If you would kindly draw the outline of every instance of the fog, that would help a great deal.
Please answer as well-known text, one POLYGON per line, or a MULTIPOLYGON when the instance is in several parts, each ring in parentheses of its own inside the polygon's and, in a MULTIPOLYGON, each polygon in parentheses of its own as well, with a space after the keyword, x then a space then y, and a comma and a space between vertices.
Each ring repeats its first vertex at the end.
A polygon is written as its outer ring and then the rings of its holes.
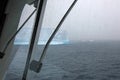
MULTIPOLYGON (((65 31, 67 32, 67 36, 70 41, 77 41, 100 40, 120 40, 120 20, 120 0, 78 0, 77 4, 75 6, 70 13, 65 21, 62 25, 60 29, 60 31, 65 31)), ((73 0, 48 0, 44 16, 42 27, 45 28, 55 28, 63 16, 70 6, 72 4, 73 0)), ((26 19, 34 9, 32 6, 30 6, 26 5, 23 11, 19 25, 21 25, 26 19)), ((31 31, 34 23, 35 13, 25 26, 25 29, 27 29, 31 27, 31 31)), ((30 34, 29 32, 28 34, 30 34)))
MULTIPOLYGON (((120 0, 78 0, 77 4, 75 6, 65 21, 61 27, 61 30, 63 30, 67 31, 69 39, 72 40, 76 41, 85 40, 120 40, 120 22, 120 0)), ((48 1, 46 9, 44 18, 42 27, 44 27, 55 28, 56 26, 71 4, 72 4, 73 0, 48 0, 48 1)))

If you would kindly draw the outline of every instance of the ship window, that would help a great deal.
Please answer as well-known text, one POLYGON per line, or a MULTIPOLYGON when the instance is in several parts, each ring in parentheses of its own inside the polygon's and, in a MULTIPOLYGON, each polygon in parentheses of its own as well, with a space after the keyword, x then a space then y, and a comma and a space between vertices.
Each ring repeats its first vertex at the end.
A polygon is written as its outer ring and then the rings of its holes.
MULTIPOLYGON (((37 73, 34 72, 29 70, 28 76, 28 80, 82 80, 120 80, 120 26, 120 1, 118 0, 78 0, 77 4, 75 6, 70 13, 63 24, 62 25, 59 31, 56 35, 48 49, 45 57, 43 62, 43 66, 41 72, 37 74, 37 73)), ((38 43, 35 47, 33 57, 32 55, 32 60, 38 60, 39 59, 45 44, 52 33, 63 16, 67 10, 74 0, 47 0, 47 5, 46 7, 41 30, 39 37, 38 43)), ((17 78, 17 79, 21 77, 23 72, 25 63, 30 36, 33 27, 32 26, 34 22, 34 20, 33 22, 34 16, 33 17, 26 25, 21 33, 17 36, 14 44, 20 48, 16 51, 16 55, 10 67, 8 72, 7 77, 10 77, 12 74, 12 79, 17 78)), ((26 13, 23 15, 26 16, 26 13)))

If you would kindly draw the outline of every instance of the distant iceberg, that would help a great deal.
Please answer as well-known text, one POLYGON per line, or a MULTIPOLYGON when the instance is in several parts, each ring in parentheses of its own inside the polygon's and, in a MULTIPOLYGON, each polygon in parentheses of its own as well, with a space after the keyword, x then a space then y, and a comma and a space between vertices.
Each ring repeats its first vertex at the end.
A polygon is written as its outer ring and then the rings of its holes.
MULTIPOLYGON (((17 45, 28 45, 30 42, 31 35, 32 31, 32 29, 27 27, 26 29, 22 30, 22 32, 21 32, 16 36, 14 44, 17 45)), ((68 36, 66 31, 62 30, 58 31, 58 32, 52 41, 51 44, 52 45, 67 44, 69 44, 69 41, 68 36)), ((53 28, 42 28, 41 31, 38 42, 38 45, 42 45, 46 44, 46 43, 54 30, 53 28)))
POLYGON ((96 40, 89 40, 89 42, 94 42, 96 40))

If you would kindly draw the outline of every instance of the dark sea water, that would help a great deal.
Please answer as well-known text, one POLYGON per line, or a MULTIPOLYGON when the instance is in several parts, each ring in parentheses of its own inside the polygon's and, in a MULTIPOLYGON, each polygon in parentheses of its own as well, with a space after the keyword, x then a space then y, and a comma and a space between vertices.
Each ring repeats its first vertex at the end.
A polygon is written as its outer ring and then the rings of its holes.
MULTIPOLYGON (((26 79, 31 80, 120 80, 120 42, 116 41, 108 41, 106 42, 84 42, 74 43, 63 45, 53 45, 48 49, 47 54, 43 62, 43 67, 40 73, 36 73, 32 71, 29 71, 28 78, 26 79)), ((7 73, 5 80, 21 80, 25 64, 25 60, 26 60, 28 46, 15 46, 16 52, 17 53, 10 66, 7 73)), ((37 46, 34 54, 32 58, 38 60, 40 56, 43 46, 37 46)))

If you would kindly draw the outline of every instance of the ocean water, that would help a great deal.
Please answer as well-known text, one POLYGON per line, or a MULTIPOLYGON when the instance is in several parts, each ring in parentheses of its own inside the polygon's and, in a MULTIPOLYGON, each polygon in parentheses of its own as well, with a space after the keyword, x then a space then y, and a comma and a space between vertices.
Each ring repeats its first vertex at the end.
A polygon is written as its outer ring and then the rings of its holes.
MULTIPOLYGON (((40 73, 36 73, 34 72, 29 70, 28 77, 27 75, 27 80, 120 80, 120 42, 118 41, 107 41, 105 42, 81 42, 68 44, 56 45, 51 45, 48 50, 47 53, 47 54, 43 62, 43 66, 41 71, 40 73)), ((20 45, 22 46, 16 45, 15 47, 16 55, 11 64, 7 72, 5 80, 21 80, 24 69, 26 57, 27 57, 28 47, 29 46, 20 45)), ((41 45, 37 46, 34 54, 32 58, 33 61, 33 59, 38 60, 40 56, 43 46, 39 46, 41 45)))

